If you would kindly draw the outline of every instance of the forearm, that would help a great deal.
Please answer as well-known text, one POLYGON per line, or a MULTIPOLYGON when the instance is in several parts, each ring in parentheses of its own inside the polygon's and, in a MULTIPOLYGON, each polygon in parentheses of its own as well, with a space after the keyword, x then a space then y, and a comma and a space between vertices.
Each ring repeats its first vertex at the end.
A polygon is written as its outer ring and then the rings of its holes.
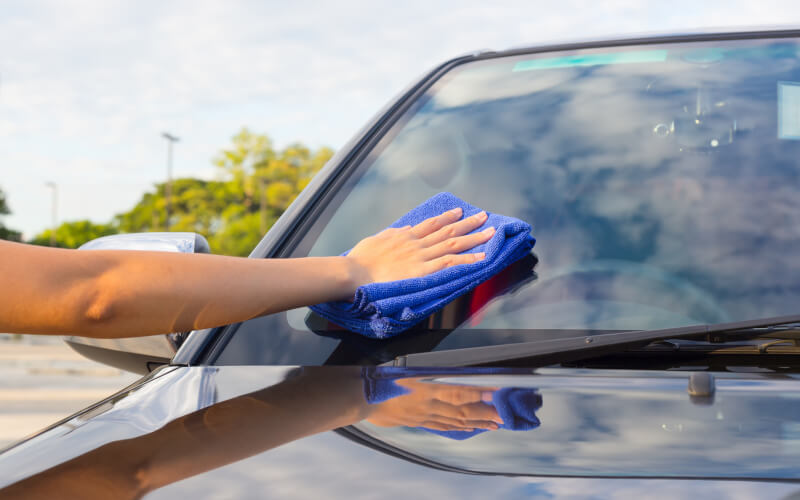
POLYGON ((203 255, 154 254, 141 258, 123 258, 99 279, 99 289, 104 291, 95 303, 98 317, 88 335, 113 335, 119 337, 181 331, 218 326, 296 307, 351 297, 356 287, 353 270, 350 262, 344 257, 327 257, 296 259, 248 259, 203 255))
MULTIPOLYGON (((330 257, 299 259, 248 259, 220 256, 128 251, 74 251, 28 247, 1 263, 2 273, 9 283, 16 283, 16 287, 4 287, 0 292, 0 331, 40 334, 77 334, 94 337, 129 337, 189 330, 222 325, 298 306, 351 297, 355 287, 353 264, 343 257, 330 257)), ((28 245, 16 245, 12 250, 28 245)))

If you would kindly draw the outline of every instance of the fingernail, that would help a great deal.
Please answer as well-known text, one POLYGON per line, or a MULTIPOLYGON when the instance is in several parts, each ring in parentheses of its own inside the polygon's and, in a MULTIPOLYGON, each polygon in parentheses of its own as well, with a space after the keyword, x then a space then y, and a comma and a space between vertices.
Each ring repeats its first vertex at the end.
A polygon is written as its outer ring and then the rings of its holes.
POLYGON ((484 230, 483 229, 483 233, 488 234, 494 234, 496 230, 494 227, 490 227, 484 230))
POLYGON ((462 210, 460 207, 458 207, 449 211, 451 212, 449 213, 456 215, 461 214, 462 210))
POLYGON ((484 211, 481 212, 475 215, 475 217, 480 220, 486 219, 488 217, 486 212, 484 211))
POLYGON ((490 403, 493 401, 493 393, 491 392, 483 392, 481 395, 481 399, 483 402, 490 403))
POLYGON ((474 254, 477 261, 483 260, 485 257, 485 252, 481 252, 474 254))

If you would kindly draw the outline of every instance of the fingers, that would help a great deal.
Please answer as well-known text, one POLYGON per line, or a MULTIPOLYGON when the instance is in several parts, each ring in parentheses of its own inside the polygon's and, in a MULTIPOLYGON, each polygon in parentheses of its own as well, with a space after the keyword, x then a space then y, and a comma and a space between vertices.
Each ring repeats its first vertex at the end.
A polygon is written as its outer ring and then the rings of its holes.
POLYGON ((474 431, 474 428, 466 428, 459 426, 450 425, 438 422, 432 420, 428 420, 421 423, 420 427, 424 427, 425 428, 443 432, 454 431, 470 432, 474 431))
POLYGON ((435 232, 444 227, 457 221, 461 218, 463 210, 459 207, 451 210, 434 217, 429 218, 412 227, 412 233, 419 238, 423 238, 428 235, 435 232))
POLYGON ((461 405, 469 403, 476 403, 482 401, 481 390, 462 390, 458 387, 450 387, 445 390, 439 390, 433 395, 437 400, 456 405, 461 405))
POLYGON ((478 429, 494 430, 497 428, 490 425, 478 425, 474 427, 466 427, 459 425, 454 425, 440 422, 433 420, 429 420, 421 423, 420 426, 429 429, 446 432, 449 431, 472 432, 478 429))
POLYGON ((429 248, 424 252, 427 259, 432 259, 451 254, 458 254, 462 252, 473 248, 489 240, 495 233, 495 228, 491 227, 480 232, 448 239, 437 244, 429 248))
POLYGON ((429 247, 455 237, 467 234, 481 226, 489 216, 484 211, 464 219, 444 226, 429 234, 422 239, 423 246, 429 247))
POLYGON ((485 258, 485 253, 464 253, 490 239, 494 234, 494 228, 470 235, 488 220, 488 216, 484 211, 459 221, 463 213, 462 208, 457 208, 425 220, 415 226, 408 226, 387 229, 376 235, 365 238, 355 245, 348 254, 348 258, 355 264, 353 284, 357 287, 369 283, 379 283, 425 276, 446 268, 457 265, 475 263, 485 258))
POLYGON ((467 419, 468 422, 475 421, 489 421, 496 424, 503 424, 503 421, 496 408, 492 405, 481 402, 476 403, 470 403, 459 406, 461 410, 467 419))
POLYGON ((497 423, 485 420, 469 419, 461 419, 444 416, 443 415, 432 414, 419 425, 423 427, 436 428, 431 425, 445 425, 451 428, 447 430, 472 430, 477 428, 482 429, 496 430, 500 427, 497 423))
POLYGON ((431 401, 428 408, 428 414, 427 419, 440 421, 454 425, 460 425, 469 427, 480 426, 490 423, 496 426, 503 423, 503 421, 494 406, 483 403, 471 403, 460 405, 453 405, 440 401, 431 401))
POLYGON ((480 252, 478 253, 456 254, 447 255, 430 260, 423 265, 423 268, 426 275, 439 271, 443 269, 458 265, 466 264, 470 264, 481 261, 485 258, 485 252, 480 252))
POLYGON ((481 387, 461 386, 457 386, 441 384, 428 384, 433 387, 428 389, 430 398, 434 399, 455 405, 461 405, 469 403, 475 403, 485 401, 485 394, 489 393, 489 401, 491 401, 491 395, 493 391, 491 389, 487 390, 481 387))

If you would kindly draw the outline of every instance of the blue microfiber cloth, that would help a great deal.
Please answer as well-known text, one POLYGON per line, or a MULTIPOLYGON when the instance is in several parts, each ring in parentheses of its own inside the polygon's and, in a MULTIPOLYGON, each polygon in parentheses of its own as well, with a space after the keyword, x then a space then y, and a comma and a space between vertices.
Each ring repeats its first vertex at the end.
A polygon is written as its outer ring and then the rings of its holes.
MULTIPOLYGON (((527 431, 539 427, 540 422, 535 413, 542 405, 542 397, 535 389, 525 388, 506 387, 493 392, 491 405, 494 406, 504 423, 498 428, 516 431, 527 431)), ((421 374, 406 372, 402 368, 396 369, 381 368, 380 371, 368 370, 362 371, 365 399, 370 404, 377 404, 411 392, 410 390, 395 383, 398 378, 405 378, 411 376, 421 376, 421 374)), ((472 431, 442 431, 423 427, 419 429, 451 439, 458 440, 464 440, 487 431, 489 429, 476 429, 472 431)), ((437 370, 425 370, 425 376, 443 374, 454 374, 453 370, 444 368, 437 370)), ((498 370, 488 369, 479 369, 479 373, 492 373, 498 370)))
MULTIPOLYGON (((528 254, 536 241, 530 234, 531 225, 515 218, 487 212, 488 217, 484 224, 472 232, 477 232, 490 227, 496 227, 496 232, 490 240, 465 253, 485 252, 485 259, 476 263, 454 266, 423 277, 389 282, 368 284, 357 288, 353 302, 330 302, 311 306, 312 311, 345 328, 371 338, 385 338, 393 336, 413 326, 425 318, 441 309, 451 301, 468 292, 510 264, 528 254)), ((393 223, 390 227, 397 228, 417 224, 429 218, 458 207, 462 208, 464 218, 479 213, 480 209, 469 204, 449 193, 443 192, 432 197, 393 223)))

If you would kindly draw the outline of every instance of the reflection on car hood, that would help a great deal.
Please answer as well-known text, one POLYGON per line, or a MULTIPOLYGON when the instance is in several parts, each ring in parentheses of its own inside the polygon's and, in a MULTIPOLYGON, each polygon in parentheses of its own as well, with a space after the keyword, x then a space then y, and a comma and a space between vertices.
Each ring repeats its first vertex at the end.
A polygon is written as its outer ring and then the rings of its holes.
POLYGON ((701 493, 703 497, 721 497, 745 492, 761 498, 780 497, 798 490, 797 483, 727 482, 727 478, 797 480, 796 464, 800 455, 800 379, 772 374, 717 374, 714 392, 690 399, 685 372, 647 372, 553 369, 460 369, 412 370, 348 367, 237 367, 168 367, 144 379, 141 383, 64 421, 0 454, 0 496, 47 494, 57 498, 216 497, 364 497, 404 495, 411 486, 423 497, 529 497, 559 495, 616 497, 662 493, 666 498, 701 493), (676 477, 698 479, 694 481, 673 481, 676 477))

